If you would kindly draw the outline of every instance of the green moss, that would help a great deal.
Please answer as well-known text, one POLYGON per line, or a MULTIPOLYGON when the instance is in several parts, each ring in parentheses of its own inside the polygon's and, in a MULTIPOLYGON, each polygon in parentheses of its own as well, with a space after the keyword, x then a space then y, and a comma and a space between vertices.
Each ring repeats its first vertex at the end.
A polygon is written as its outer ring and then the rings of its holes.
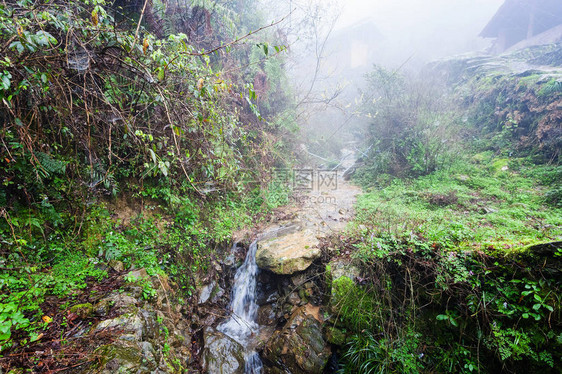
POLYGON ((339 323, 346 327, 358 330, 369 327, 374 327, 375 315, 372 311, 376 310, 377 303, 373 294, 369 293, 368 290, 355 284, 353 280, 346 276, 343 276, 332 281, 331 299, 330 303, 333 310, 339 318, 339 323))
POLYGON ((336 328, 337 327, 327 327, 325 333, 326 337, 326 341, 330 343, 335 345, 342 346, 346 343, 346 334, 344 330, 336 328))
POLYGON ((498 158, 493 161, 491 168, 494 173, 498 174, 498 173, 507 171, 509 168, 508 163, 509 165, 509 159, 502 158, 498 158))
POLYGON ((70 312, 75 314, 82 319, 87 318, 93 313, 93 305, 90 303, 85 303, 83 304, 79 304, 75 305, 70 308, 70 312))

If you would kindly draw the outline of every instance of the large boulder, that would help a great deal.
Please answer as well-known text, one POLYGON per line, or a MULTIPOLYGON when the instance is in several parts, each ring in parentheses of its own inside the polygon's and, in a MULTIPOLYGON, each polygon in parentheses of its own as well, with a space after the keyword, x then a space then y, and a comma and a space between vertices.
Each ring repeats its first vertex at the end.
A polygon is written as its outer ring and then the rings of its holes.
POLYGON ((278 274, 287 275, 306 270, 311 265, 313 261, 320 257, 321 252, 318 247, 319 241, 311 230, 304 230, 290 233, 280 236, 259 240, 256 256, 256 263, 262 269, 266 269, 278 274))
POLYGON ((328 345, 324 340, 322 336, 322 330, 319 309, 307 305, 296 310, 286 324, 283 329, 275 332, 267 342, 264 348, 263 354, 265 358, 279 368, 287 369, 291 374, 311 374, 322 373, 331 355, 331 351, 328 345))
POLYGON ((224 334, 209 327, 204 330, 204 342, 203 365, 206 373, 221 374, 244 374, 245 365, 244 358, 244 347, 233 339, 224 334))

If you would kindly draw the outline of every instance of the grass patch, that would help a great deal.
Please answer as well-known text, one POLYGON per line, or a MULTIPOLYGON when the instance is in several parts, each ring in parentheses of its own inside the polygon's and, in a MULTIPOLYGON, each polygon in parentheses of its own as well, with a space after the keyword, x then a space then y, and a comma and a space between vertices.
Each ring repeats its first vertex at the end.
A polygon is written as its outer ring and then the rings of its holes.
POLYGON ((358 198, 356 223, 367 227, 377 233, 388 232, 398 235, 408 232, 413 232, 443 247, 458 250, 502 249, 507 251, 540 241, 554 240, 562 238, 562 208, 548 203, 548 191, 553 191, 552 167, 546 166, 526 165, 525 160, 515 159, 496 159, 480 155, 469 161, 461 160, 447 170, 442 170, 416 179, 394 180, 384 188, 372 189, 358 198), (545 181, 550 187, 545 188, 545 181))

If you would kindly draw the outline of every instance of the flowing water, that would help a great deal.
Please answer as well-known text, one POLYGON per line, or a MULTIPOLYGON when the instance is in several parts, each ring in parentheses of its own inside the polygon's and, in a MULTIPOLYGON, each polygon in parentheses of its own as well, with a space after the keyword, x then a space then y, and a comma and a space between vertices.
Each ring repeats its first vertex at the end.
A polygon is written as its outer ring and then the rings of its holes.
POLYGON ((252 347, 251 341, 253 336, 259 332, 259 325, 256 323, 258 307, 256 303, 256 279, 258 271, 255 258, 257 247, 257 241, 254 241, 250 246, 243 264, 237 270, 234 280, 231 305, 232 313, 231 317, 219 326, 218 330, 232 338, 247 348, 245 355, 245 374, 261 374, 263 366, 258 353, 252 347))

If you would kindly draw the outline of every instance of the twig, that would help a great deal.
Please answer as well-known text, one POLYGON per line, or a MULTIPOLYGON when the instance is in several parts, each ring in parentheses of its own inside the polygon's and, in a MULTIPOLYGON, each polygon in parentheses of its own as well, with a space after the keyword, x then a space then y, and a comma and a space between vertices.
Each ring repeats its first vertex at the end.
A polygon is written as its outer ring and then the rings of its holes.
POLYGON ((131 49, 131 51, 133 51, 137 41, 138 35, 143 17, 144 16, 148 1, 149 0, 145 0, 142 11, 141 12, 137 26, 133 42, 131 49))
POLYGON ((259 29, 251 31, 245 35, 230 42, 217 47, 207 52, 195 53, 188 53, 189 55, 200 56, 211 54, 221 49, 226 48, 235 44, 247 38, 252 35, 257 33, 263 30, 274 26, 284 21, 291 13, 289 13, 279 20, 273 22, 269 25, 260 27, 259 29))
MULTIPOLYGON (((198 190, 191 180, 184 165, 183 165, 181 153, 180 149, 174 129, 173 121, 171 119, 169 112, 168 106, 165 99, 163 101, 163 102, 168 120, 171 127, 173 137, 177 152, 179 160, 180 165, 186 177, 190 184, 199 195, 206 196, 198 190)), ((157 88, 162 98, 166 98, 159 87, 157 88)))

